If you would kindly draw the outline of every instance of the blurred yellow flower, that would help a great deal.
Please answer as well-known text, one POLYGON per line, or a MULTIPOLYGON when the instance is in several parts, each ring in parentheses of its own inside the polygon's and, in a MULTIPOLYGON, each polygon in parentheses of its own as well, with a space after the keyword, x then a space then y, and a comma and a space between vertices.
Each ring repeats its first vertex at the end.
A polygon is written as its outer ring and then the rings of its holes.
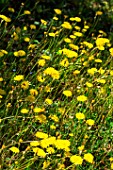
POLYGON ((51 105, 53 102, 51 99, 47 98, 46 97, 45 102, 46 104, 51 105))
POLYGON ((93 163, 94 156, 90 153, 86 153, 85 155, 84 153, 84 160, 85 160, 90 163, 93 163))
POLYGON ((14 78, 15 81, 20 81, 24 79, 24 75, 16 75, 14 78))
POLYGON ((78 165, 82 165, 83 159, 82 160, 81 156, 73 155, 70 157, 70 160, 73 164, 78 165))
POLYGON ((57 149, 61 149, 68 150, 70 145, 70 141, 69 140, 57 139, 54 144, 57 149))
POLYGON ((105 84, 106 82, 106 80, 104 79, 97 79, 96 81, 99 83, 105 84))
POLYGON ((110 48, 109 51, 111 55, 112 57, 113 55, 113 48, 110 48))
POLYGON ((25 42, 29 42, 30 40, 30 38, 29 37, 25 37, 24 40, 25 42))
POLYGON ((26 52, 22 50, 20 50, 15 52, 14 51, 14 56, 19 57, 19 56, 22 57, 26 55, 26 52))
POLYGON ((27 90, 29 87, 29 81, 23 81, 21 84, 21 88, 25 90, 27 90))
POLYGON ((72 27, 70 23, 65 21, 61 26, 64 28, 68 29, 72 29, 72 27))
POLYGON ((45 156, 46 158, 46 154, 43 149, 37 147, 33 147, 35 148, 32 148, 34 153, 35 153, 39 156, 44 158, 45 156))
POLYGON ((80 32, 74 32, 74 35, 78 37, 82 37, 84 35, 80 32))
POLYGON ((104 13, 101 11, 96 11, 96 15, 102 15, 104 13))
POLYGON ((61 66, 68 67, 69 63, 68 59, 66 58, 64 58, 60 63, 61 66))
POLYGON ((64 38, 64 41, 67 43, 71 43, 71 39, 67 38, 64 38))
POLYGON ((79 101, 82 101, 83 102, 87 100, 87 97, 83 95, 81 95, 77 97, 78 102, 79 101))
POLYGON ((49 36, 54 37, 55 37, 56 34, 52 32, 48 34, 49 36))
POLYGON ((80 71, 79 70, 75 70, 73 73, 73 75, 81 74, 80 73, 80 71))
POLYGON ((85 115, 83 113, 79 112, 75 114, 75 115, 78 120, 85 119, 85 115))
POLYGON ((24 10, 24 14, 26 15, 30 15, 32 13, 28 10, 24 10))
POLYGON ((32 141, 31 143, 30 141, 30 146, 36 146, 40 145, 39 141, 32 141))
POLYGON ((3 80, 2 76, 1 78, 0 76, 0 82, 4 81, 3 80))
POLYGON ((111 163, 111 169, 113 169, 113 163, 111 163))
POLYGON ((21 108, 21 113, 24 113, 25 114, 29 112, 29 110, 25 108, 23 108, 22 110, 21 108))
POLYGON ((93 126, 95 122, 93 119, 88 119, 86 122, 88 125, 93 126))
POLYGON ((38 91, 35 89, 31 89, 29 90, 31 95, 33 96, 37 96, 38 95, 38 91))
POLYGON ((19 153, 20 152, 18 148, 13 146, 14 147, 12 147, 8 149, 15 153, 19 153))
POLYGON ((70 42, 69 47, 75 50, 78 50, 80 48, 78 46, 71 43, 70 42))
POLYGON ((86 86, 89 87, 93 87, 93 84, 88 82, 86 82, 86 86))
POLYGON ((87 71, 90 75, 94 75, 95 72, 96 74, 97 70, 96 68, 90 68, 92 69, 88 69, 87 71))
POLYGON ((49 147, 45 150, 50 154, 56 153, 55 152, 55 151, 53 147, 49 147))
POLYGON ((44 66, 46 62, 45 59, 39 59, 37 63, 38 65, 43 67, 44 66))
POLYGON ((14 8, 10 8, 9 6, 8 11, 9 11, 13 13, 15 12, 14 8))
POLYGON ((58 71, 52 67, 48 67, 48 68, 44 70, 44 74, 50 75, 53 79, 59 79, 60 76, 58 71))
POLYGON ((37 131, 35 135, 38 139, 39 138, 45 139, 48 138, 48 134, 47 134, 43 132, 38 131, 38 133, 37 131))
POLYGON ((36 25, 32 24, 30 24, 30 29, 33 30, 31 29, 36 29, 36 25))
POLYGON ((113 76, 113 70, 111 70, 110 73, 111 76, 113 76))
POLYGON ((45 111, 45 108, 42 108, 36 107, 32 110, 36 113, 40 113, 45 111))
POLYGON ((7 22, 11 22, 11 19, 7 17, 4 15, 0 15, 0 18, 7 22))
POLYGON ((47 25, 47 21, 43 20, 44 19, 41 19, 41 23, 44 25, 47 25))
POLYGON ((72 92, 69 90, 64 90, 63 93, 65 96, 70 97, 72 96, 72 92))
POLYGON ((59 9, 54 9, 55 13, 59 15, 63 12, 59 9))

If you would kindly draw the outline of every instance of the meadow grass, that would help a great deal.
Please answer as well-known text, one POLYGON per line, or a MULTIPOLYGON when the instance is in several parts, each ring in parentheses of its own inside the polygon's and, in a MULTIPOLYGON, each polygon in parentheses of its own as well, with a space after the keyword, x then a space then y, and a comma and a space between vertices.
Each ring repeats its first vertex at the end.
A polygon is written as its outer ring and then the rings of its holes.
POLYGON ((64 15, 60 9, 53 9, 53 19, 46 21, 42 19, 35 21, 31 11, 24 9, 24 4, 21 4, 20 10, 16 18, 12 18, 15 14, 15 8, 7 8, 7 16, 0 14, 1 45, 0 54, 0 124, 1 132, 0 143, 1 147, 0 151, 1 155, 0 164, 0 168, 4 170, 39 170, 43 169, 68 170, 106 170, 113 169, 113 103, 113 45, 111 39, 104 30, 100 30, 95 33, 96 25, 103 14, 101 11, 96 11, 95 16, 94 23, 90 23, 77 16, 64 15), (22 24, 18 25, 19 20, 22 24))

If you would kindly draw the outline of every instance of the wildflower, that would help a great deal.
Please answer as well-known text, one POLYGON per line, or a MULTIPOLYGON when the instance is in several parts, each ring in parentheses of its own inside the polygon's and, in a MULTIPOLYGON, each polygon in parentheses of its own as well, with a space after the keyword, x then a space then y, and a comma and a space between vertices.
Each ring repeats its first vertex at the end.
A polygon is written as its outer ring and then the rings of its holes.
POLYGON ((53 121, 58 122, 59 122, 59 118, 55 115, 51 115, 50 117, 53 121))
POLYGON ((37 141, 32 141, 31 143, 30 141, 30 146, 38 146, 40 143, 37 141))
POLYGON ((47 25, 47 21, 43 20, 44 19, 41 19, 41 23, 44 25, 47 25))
POLYGON ((45 59, 39 59, 37 63, 38 63, 38 65, 43 67, 44 66, 46 62, 45 59))
POLYGON ((69 36, 71 39, 75 39, 77 37, 75 35, 71 35, 69 36))
POLYGON ((69 90, 64 90, 63 93, 65 96, 70 97, 72 96, 72 92, 69 90))
POLYGON ((92 56, 89 56, 88 60, 90 61, 94 60, 94 55, 90 55, 92 56))
POLYGON ((13 146, 14 147, 12 147, 8 149, 15 153, 19 153, 20 152, 18 148, 13 146))
POLYGON ((101 67, 98 71, 98 73, 103 74, 104 74, 105 70, 104 71, 101 67))
POLYGON ((94 120, 90 119, 89 118, 86 122, 88 125, 93 126, 95 122, 94 120))
POLYGON ((90 153, 86 153, 85 155, 84 153, 84 160, 85 160, 90 163, 93 163, 94 156, 90 153))
POLYGON ((63 12, 59 9, 54 9, 55 13, 59 15, 63 12))
POLYGON ((74 32, 74 35, 78 37, 82 37, 84 35, 80 32, 74 32))
POLYGON ((50 125, 50 129, 54 129, 55 131, 56 127, 57 126, 52 125, 50 125))
POLYGON ((97 63, 102 63, 102 60, 100 59, 95 59, 94 61, 97 63))
POLYGON ((66 58, 64 58, 60 63, 61 66, 68 67, 69 63, 68 59, 66 58))
POLYGON ((75 50, 78 50, 80 48, 78 46, 70 43, 69 46, 71 48, 75 50))
POLYGON ((22 75, 16 75, 14 78, 15 81, 20 81, 24 79, 24 76, 22 75))
POLYGON ((52 67, 48 67, 48 68, 44 70, 44 74, 51 75, 52 78, 55 79, 59 79, 60 75, 59 77, 59 72, 52 67))
POLYGON ((70 23, 65 21, 61 26, 64 28, 68 29, 72 29, 72 27, 70 23))
POLYGON ((30 15, 32 13, 28 10, 24 10, 24 14, 26 15, 30 15))
POLYGON ((40 113, 45 111, 45 108, 42 108, 36 107, 32 110, 36 113, 40 113))
POLYGON ((41 75, 39 75, 36 77, 39 82, 44 82, 45 81, 45 77, 44 79, 41 75))
POLYGON ((21 88, 25 90, 27 90, 29 87, 29 82, 27 81, 23 81, 21 84, 21 88))
POLYGON ((37 153, 37 155, 44 158, 45 156, 46 158, 46 154, 43 149, 37 148, 39 147, 34 147, 33 150, 34 153, 37 153))
POLYGON ((34 29, 35 30, 36 29, 36 25, 32 24, 30 24, 30 28, 31 30, 34 29))
POLYGON ((96 11, 96 15, 102 15, 104 13, 101 11, 96 11))
POLYGON ((0 15, 0 18, 7 22, 11 22, 11 19, 7 17, 4 15, 0 15))
POLYGON ((55 151, 53 147, 49 147, 45 150, 50 154, 56 153, 55 152, 55 151))
POLYGON ((110 43, 109 40, 110 39, 104 38, 97 38, 96 41, 96 45, 99 50, 104 50, 104 46, 106 43, 110 43))
POLYGON ((48 36, 55 37, 55 33, 52 32, 48 34, 50 35, 48 36))
POLYGON ((30 95, 26 97, 25 100, 30 102, 34 102, 35 101, 35 97, 32 95, 30 95))
POLYGON ((54 144, 55 144, 55 146, 57 149, 61 149, 68 150, 70 145, 70 141, 68 140, 57 139, 54 144))
POLYGON ((78 102, 79 101, 82 101, 83 102, 87 100, 87 97, 83 95, 81 95, 77 97, 78 102))
POLYGON ((89 87, 93 87, 93 84, 88 82, 86 82, 86 86, 89 87))
POLYGON ((112 57, 113 55, 113 48, 110 48, 109 51, 111 55, 112 57))
POLYGON ((19 57, 19 56, 22 57, 26 55, 26 52, 22 50, 20 50, 15 52, 14 51, 14 56, 19 57))
POLYGON ((24 39, 25 42, 29 42, 30 40, 30 38, 26 37, 24 39))
POLYGON ((85 119, 85 115, 83 113, 79 112, 75 114, 75 115, 78 120, 85 119))
POLYGON ((64 41, 67 43, 71 43, 71 39, 67 38, 64 38, 64 41))
POLYGON ((46 60, 50 60, 51 58, 51 57, 46 55, 42 55, 41 57, 46 60))
POLYGON ((30 94, 33 96, 37 96, 38 95, 38 91, 35 89, 30 89, 30 94))
POLYGON ((47 122, 46 117, 44 114, 39 114, 41 115, 35 116, 35 119, 39 121, 41 123, 46 123, 47 122))
POLYGON ((24 108, 22 110, 21 108, 21 113, 25 113, 24 114, 29 112, 29 110, 24 108))
POLYGON ((56 138, 52 136, 51 137, 44 139, 43 138, 40 142, 40 146, 43 148, 46 148, 51 145, 55 145, 54 144, 56 140, 56 138))
POLYGON ((51 99, 47 98, 45 100, 46 104, 51 105, 53 102, 51 99))
POLYGON ((72 73, 75 75, 80 74, 80 71, 78 70, 76 70, 72 73))
POLYGON ((52 19, 57 21, 58 19, 58 17, 52 17, 54 18, 52 19))
POLYGON ((44 160, 42 169, 46 170, 45 169, 50 165, 50 162, 49 161, 45 161, 44 160))
POLYGON ((106 82, 106 80, 104 79, 97 79, 96 81, 99 83, 105 84, 106 82))
POLYGON ((84 149, 84 145, 82 145, 78 147, 79 152, 80 151, 83 151, 84 149))
POLYGON ((80 156, 74 155, 73 154, 70 158, 70 160, 73 164, 78 165, 82 165, 83 160, 80 156))
POLYGON ((111 76, 113 76, 113 70, 111 70, 110 73, 111 76))
POLYGON ((14 8, 10 8, 9 6, 8 11, 9 11, 13 13, 15 12, 14 8))
POLYGON ((79 31, 80 31, 81 28, 80 27, 76 25, 74 28, 79 31))
POLYGON ((87 72, 92 75, 94 75, 95 72, 96 74, 97 70, 96 68, 90 68, 92 69, 88 69, 87 72))
POLYGON ((1 78, 0 76, 0 82, 4 81, 3 80, 2 76, 1 78))
POLYGON ((111 163, 111 169, 113 169, 113 163, 111 163))
POLYGON ((43 132, 37 131, 39 132, 36 132, 35 136, 39 138, 45 139, 48 138, 48 134, 47 134, 43 132))
POLYGON ((4 90, 0 88, 0 95, 5 95, 6 94, 5 90, 4 90))

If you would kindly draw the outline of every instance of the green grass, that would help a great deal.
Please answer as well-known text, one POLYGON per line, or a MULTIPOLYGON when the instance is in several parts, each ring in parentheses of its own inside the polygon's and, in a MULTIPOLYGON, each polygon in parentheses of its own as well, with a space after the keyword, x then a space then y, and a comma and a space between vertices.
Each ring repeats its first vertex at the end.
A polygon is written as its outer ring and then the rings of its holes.
MULTIPOLYGON (((94 21, 95 22, 91 23, 81 17, 77 16, 64 15, 63 10, 58 14, 53 10, 53 18, 44 23, 43 20, 35 21, 35 17, 32 13, 25 14, 24 4, 19 10, 17 17, 12 9, 7 10, 7 17, 0 15, 1 44, 0 55, 0 127, 1 131, 0 144, 0 151, 1 155, 0 162, 0 168, 5 170, 35 170, 39 169, 72 170, 106 170, 113 169, 113 150, 112 146, 113 142, 113 105, 113 50, 112 37, 103 31, 98 30, 98 25, 103 14, 95 12, 94 21)), ((36 6, 35 4, 34 11, 36 6)))

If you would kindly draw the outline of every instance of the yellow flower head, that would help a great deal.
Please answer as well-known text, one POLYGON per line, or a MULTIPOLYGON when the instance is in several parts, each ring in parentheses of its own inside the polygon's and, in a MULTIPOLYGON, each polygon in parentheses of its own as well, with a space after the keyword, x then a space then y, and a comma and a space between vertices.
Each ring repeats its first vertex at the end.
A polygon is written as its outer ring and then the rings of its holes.
POLYGON ((84 153, 84 160, 85 160, 90 163, 93 163, 94 156, 90 153, 86 153, 85 155, 84 153))
POLYGON ((15 82, 16 81, 20 81, 24 79, 24 76, 22 75, 18 75, 14 77, 15 82))
POLYGON ((11 19, 7 17, 4 15, 0 15, 0 18, 7 22, 11 22, 11 19))
POLYGON ((30 94, 33 96, 37 96, 38 95, 38 91, 35 89, 30 89, 30 94))
POLYGON ((68 59, 66 58, 64 58, 60 63, 61 66, 68 67, 69 63, 68 59))
POLYGON ((70 157, 70 160, 73 164, 78 165, 82 165, 83 159, 82 160, 81 156, 74 155, 70 157))
POLYGON ((21 88, 25 90, 27 90, 29 87, 29 82, 27 81, 23 81, 21 84, 21 88))
POLYGON ((59 9, 54 9, 55 13, 59 15, 63 12, 59 9))
POLYGON ((40 113, 45 111, 45 108, 42 108, 36 107, 32 110, 36 113, 40 113))
POLYGON ((18 148, 13 146, 14 147, 12 147, 8 149, 15 153, 19 153, 20 152, 18 148))
POLYGON ((46 104, 51 105, 53 102, 51 99, 47 98, 45 100, 46 104))
POLYGON ((24 10, 24 14, 26 15, 30 15, 32 13, 28 10, 24 10))
POLYGON ((72 29, 72 27, 70 23, 65 21, 61 26, 64 28, 68 29, 72 29))
POLYGON ((94 120, 90 119, 89 118, 86 122, 88 125, 93 126, 95 122, 94 120))
POLYGON ((44 66, 46 62, 45 59, 39 59, 37 63, 38 63, 38 65, 43 67, 44 66))
POLYGON ((44 139, 48 138, 48 134, 47 134, 43 132, 38 132, 40 131, 36 132, 35 136, 38 138, 40 138, 44 139))
POLYGON ((34 147, 33 150, 34 153, 37 153, 37 155, 44 158, 45 156, 46 158, 46 154, 43 149, 36 147, 34 147))
POLYGON ((87 97, 83 95, 81 95, 77 97, 78 102, 79 101, 82 101, 83 102, 87 100, 87 97))
POLYGON ((60 76, 58 71, 52 67, 48 67, 48 68, 44 70, 44 74, 50 75, 53 79, 59 79, 60 76))
POLYGON ((29 112, 29 110, 24 108, 22 110, 21 108, 21 113, 25 113, 24 114, 29 112))
POLYGON ((63 93, 65 96, 70 97, 72 96, 72 92, 69 90, 64 90, 63 93))
POLYGON ((78 120, 85 119, 85 115, 83 113, 79 112, 75 114, 75 115, 78 120))
POLYGON ((36 29, 36 25, 32 24, 30 24, 30 29, 33 30, 31 29, 36 29))

